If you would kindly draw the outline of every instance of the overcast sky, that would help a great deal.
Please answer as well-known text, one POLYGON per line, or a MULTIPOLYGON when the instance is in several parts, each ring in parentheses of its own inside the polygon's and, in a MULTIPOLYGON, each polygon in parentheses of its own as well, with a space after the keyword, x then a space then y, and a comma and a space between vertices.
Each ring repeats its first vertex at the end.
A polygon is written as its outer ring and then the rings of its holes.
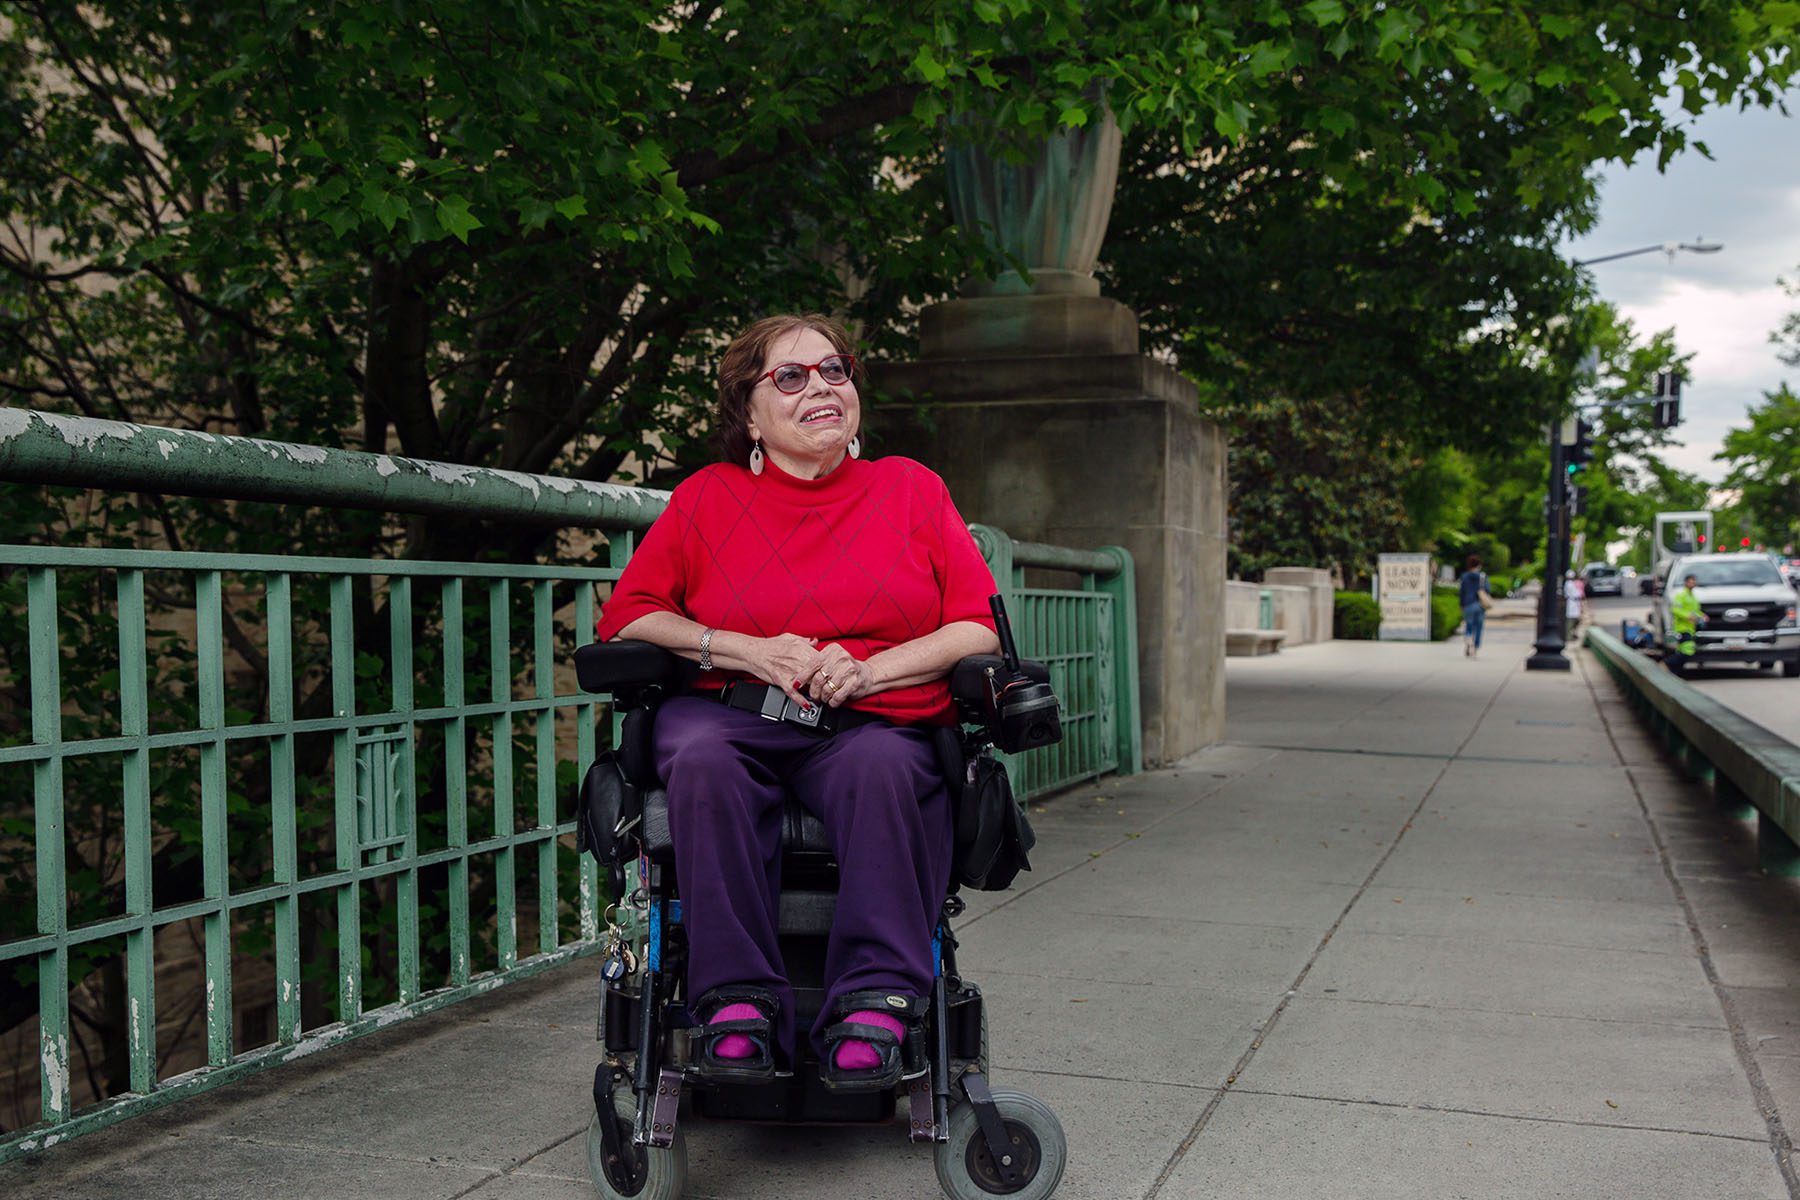
MULTIPOLYGON (((1800 389, 1800 369, 1781 364, 1767 336, 1800 302, 1783 291, 1776 278, 1800 279, 1800 119, 1758 109, 1711 112, 1697 120, 1692 132, 1712 150, 1710 160, 1691 149, 1659 174, 1650 155, 1628 168, 1613 166, 1604 172, 1599 223, 1593 233, 1564 247, 1574 259, 1590 258, 1672 240, 1724 243, 1718 254, 1649 254, 1589 267, 1600 295, 1634 322, 1641 336, 1672 327, 1679 347, 1695 354, 1683 394, 1683 422, 1665 456, 1672 466, 1717 481, 1726 465, 1712 457, 1729 427, 1746 424, 1744 412, 1785 379, 1800 389)), ((1799 95, 1789 107, 1800 113, 1799 95)))

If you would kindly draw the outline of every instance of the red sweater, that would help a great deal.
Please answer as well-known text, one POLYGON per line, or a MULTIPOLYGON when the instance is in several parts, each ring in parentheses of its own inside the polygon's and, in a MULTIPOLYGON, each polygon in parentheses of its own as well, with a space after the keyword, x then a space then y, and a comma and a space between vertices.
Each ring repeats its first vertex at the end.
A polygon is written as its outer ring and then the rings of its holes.
MULTIPOLYGON (((793 633, 824 643, 836 642, 860 661, 958 620, 994 625, 986 602, 995 589, 993 578, 940 477, 914 460, 891 457, 872 461, 848 459, 823 480, 798 480, 768 461, 760 477, 735 464, 713 464, 683 482, 633 554, 596 624, 598 637, 606 641, 644 614, 670 610, 713 628, 762 637, 793 633)), ((955 718, 946 678, 866 696, 850 705, 904 723, 950 724, 955 718)), ((721 670, 702 682, 716 687, 742 674, 721 670)))

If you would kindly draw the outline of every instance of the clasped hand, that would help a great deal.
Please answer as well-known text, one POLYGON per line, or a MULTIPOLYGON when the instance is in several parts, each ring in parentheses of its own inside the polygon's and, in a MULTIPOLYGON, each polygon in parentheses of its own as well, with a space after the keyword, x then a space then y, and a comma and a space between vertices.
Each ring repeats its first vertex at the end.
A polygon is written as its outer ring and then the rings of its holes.
POLYGON ((840 645, 830 644, 821 648, 811 640, 796 634, 783 634, 763 640, 755 662, 757 676, 780 688, 796 702, 818 702, 834 708, 874 691, 874 675, 868 664, 854 658, 840 645))

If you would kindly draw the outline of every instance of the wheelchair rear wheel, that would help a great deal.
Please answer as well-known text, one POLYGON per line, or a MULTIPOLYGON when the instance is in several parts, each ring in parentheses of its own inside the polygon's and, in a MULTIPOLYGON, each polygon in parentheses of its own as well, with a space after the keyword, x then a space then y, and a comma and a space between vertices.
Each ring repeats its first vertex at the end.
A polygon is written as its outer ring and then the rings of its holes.
POLYGON ((935 1159, 937 1177, 944 1194, 952 1200, 985 1200, 993 1196, 1012 1196, 1022 1200, 1047 1200, 1059 1184, 1066 1164, 1067 1142, 1058 1120, 1048 1106, 1029 1093, 999 1088, 991 1092, 1023 1180, 1010 1186, 1003 1179, 979 1127, 974 1108, 966 1103, 955 1108, 950 1119, 948 1141, 937 1145, 935 1159))
POLYGON ((678 1200, 685 1188, 687 1161, 685 1142, 681 1131, 677 1128, 671 1145, 666 1148, 634 1145, 631 1140, 636 1111, 634 1094, 626 1088, 613 1094, 613 1115, 623 1155, 622 1161, 609 1164, 600 1124, 601 1114, 595 1112, 588 1129, 586 1147, 591 1180, 597 1194, 607 1200, 678 1200))

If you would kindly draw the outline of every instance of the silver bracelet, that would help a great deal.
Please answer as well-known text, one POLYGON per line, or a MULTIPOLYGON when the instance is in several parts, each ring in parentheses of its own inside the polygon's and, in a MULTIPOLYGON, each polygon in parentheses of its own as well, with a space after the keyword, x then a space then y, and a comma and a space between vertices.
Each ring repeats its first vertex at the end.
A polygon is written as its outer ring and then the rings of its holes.
POLYGON ((711 640, 715 632, 714 628, 706 628, 701 635, 699 643, 699 668, 703 671, 710 671, 714 669, 710 651, 711 640))

